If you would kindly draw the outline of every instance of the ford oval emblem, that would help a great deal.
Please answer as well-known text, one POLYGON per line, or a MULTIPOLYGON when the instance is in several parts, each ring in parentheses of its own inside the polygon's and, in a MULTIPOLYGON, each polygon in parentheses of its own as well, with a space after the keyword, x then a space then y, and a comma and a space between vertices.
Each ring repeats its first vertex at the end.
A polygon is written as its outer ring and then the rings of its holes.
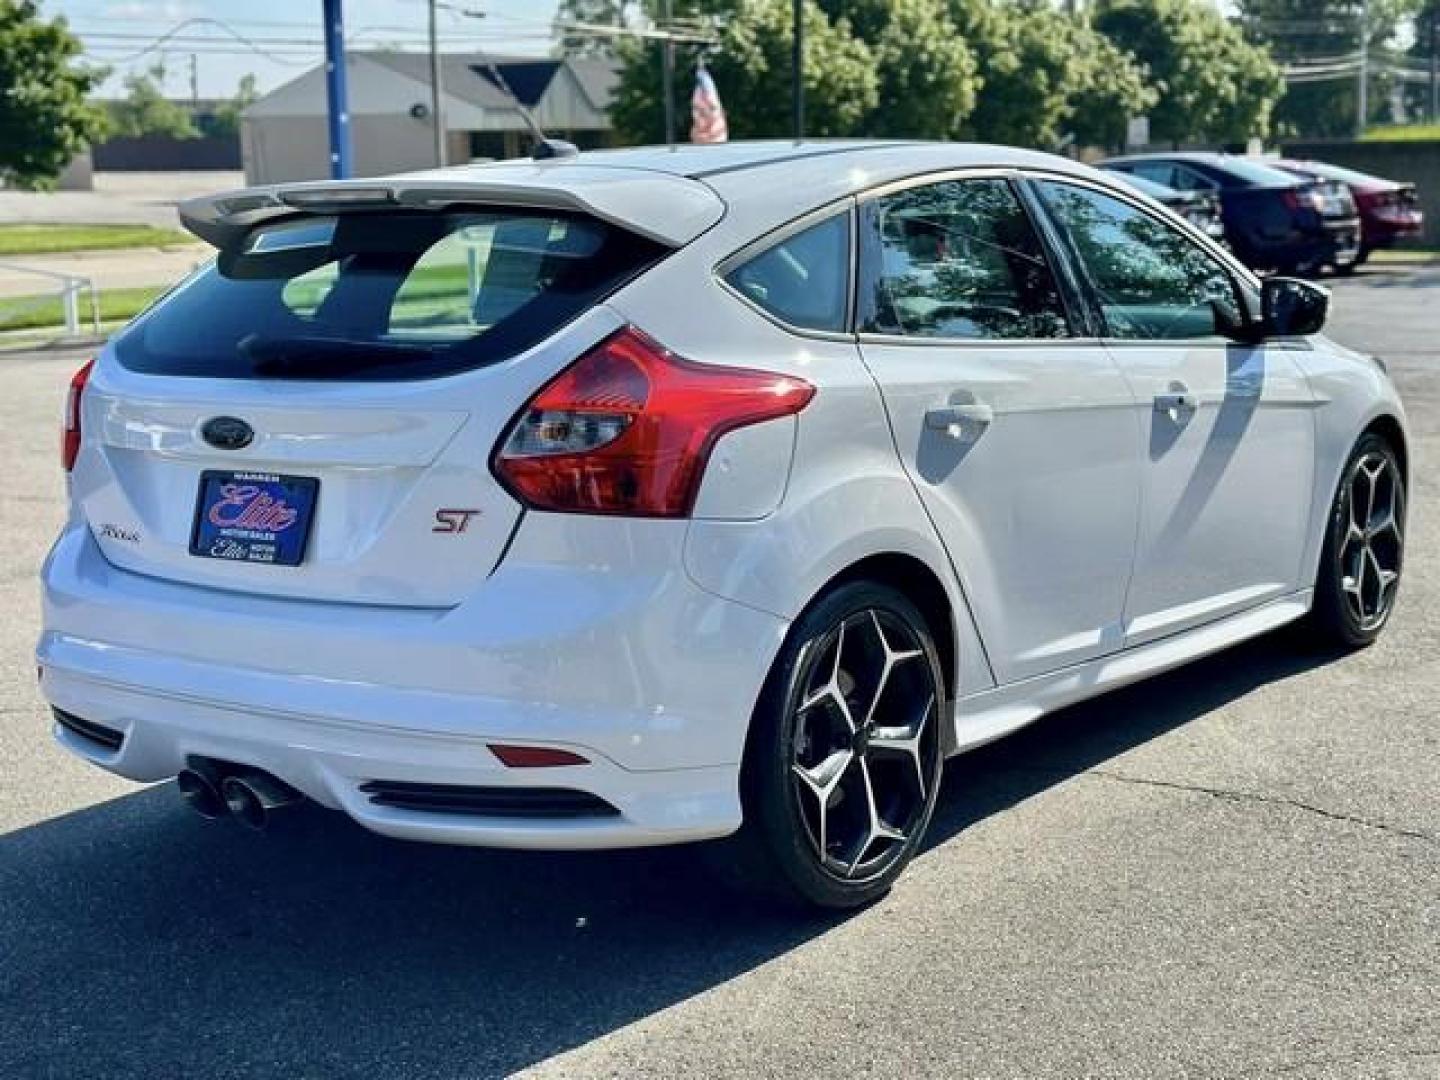
POLYGON ((206 421, 201 428, 201 437, 212 447, 225 450, 239 450, 249 445, 254 439, 254 429, 245 421, 236 417, 220 416, 206 421))

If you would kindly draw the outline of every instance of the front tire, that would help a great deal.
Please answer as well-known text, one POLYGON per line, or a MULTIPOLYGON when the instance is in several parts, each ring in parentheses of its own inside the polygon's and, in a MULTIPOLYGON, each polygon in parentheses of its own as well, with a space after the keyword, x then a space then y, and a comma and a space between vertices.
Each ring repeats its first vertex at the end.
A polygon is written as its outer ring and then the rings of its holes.
POLYGON ((856 580, 822 595, 796 622, 773 666, 753 718, 742 775, 743 825, 734 842, 754 885, 813 906, 845 910, 868 904, 886 893, 920 846, 935 807, 942 767, 940 728, 948 712, 942 668, 925 618, 901 592, 877 583, 856 580))
POLYGON ((1394 447, 1380 435, 1369 432, 1358 441, 1345 466, 1330 515, 1315 588, 1315 599, 1309 622, 1311 634, 1325 642, 1353 649, 1368 646, 1379 636, 1393 611, 1403 565, 1406 501, 1405 479, 1394 447))

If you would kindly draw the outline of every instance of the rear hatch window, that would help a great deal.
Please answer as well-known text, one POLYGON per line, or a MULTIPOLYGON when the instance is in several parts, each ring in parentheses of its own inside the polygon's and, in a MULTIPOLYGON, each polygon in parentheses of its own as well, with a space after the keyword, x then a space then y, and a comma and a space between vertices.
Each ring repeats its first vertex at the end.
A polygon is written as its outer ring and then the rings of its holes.
POLYGON ((457 213, 381 212, 301 217, 257 226, 236 251, 225 252, 131 325, 115 342, 115 354, 124 367, 142 374, 219 378, 286 378, 356 380, 404 380, 445 375, 503 361, 536 345, 661 258, 668 248, 582 214, 504 210, 457 213))

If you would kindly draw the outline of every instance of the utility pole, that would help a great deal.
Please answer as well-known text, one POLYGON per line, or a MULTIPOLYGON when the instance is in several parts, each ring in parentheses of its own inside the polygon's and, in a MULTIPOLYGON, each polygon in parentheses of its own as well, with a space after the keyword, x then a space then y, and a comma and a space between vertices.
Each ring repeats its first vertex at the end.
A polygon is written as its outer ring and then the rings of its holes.
POLYGON ((1430 27, 1431 35, 1429 62, 1430 92, 1429 120, 1432 124, 1440 121, 1440 9, 1432 12, 1430 27))
POLYGON ((803 71, 804 42, 803 33, 803 0, 793 0, 793 26, 792 87, 794 138, 798 142, 804 139, 804 94, 803 71))
POLYGON ((198 77, 198 58, 196 54, 192 52, 189 57, 189 67, 191 98, 192 108, 198 110, 199 102, 198 77))
POLYGON ((1369 75, 1368 52, 1369 24, 1368 15, 1369 5, 1368 0, 1362 0, 1360 19, 1360 47, 1358 71, 1356 129, 1356 139, 1363 138, 1368 124, 1368 79, 1369 75))
POLYGON ((332 179, 343 179, 351 176, 351 157, 344 43, 343 0, 322 0, 326 61, 325 68, 326 76, 328 128, 332 179))
POLYGON ((674 148, 675 142, 674 62, 675 58, 673 37, 668 36, 671 28, 672 8, 671 0, 663 0, 662 15, 667 35, 662 42, 662 68, 665 138, 667 146, 674 148))
POLYGON ((447 133, 442 104, 442 76, 440 56, 438 49, 437 16, 437 0, 429 0, 428 11, 429 56, 431 87, 431 113, 434 130, 434 149, 436 166, 442 168, 447 165, 447 133))

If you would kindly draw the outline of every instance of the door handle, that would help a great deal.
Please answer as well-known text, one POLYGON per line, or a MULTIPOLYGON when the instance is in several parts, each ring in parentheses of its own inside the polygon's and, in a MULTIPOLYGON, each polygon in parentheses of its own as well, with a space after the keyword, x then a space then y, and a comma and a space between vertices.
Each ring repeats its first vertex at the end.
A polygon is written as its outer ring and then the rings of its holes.
POLYGON ((951 438, 961 441, 974 441, 987 429, 994 419, 993 409, 986 403, 972 401, 933 408, 925 412, 925 424, 927 428, 944 433, 951 438))
POLYGON ((1173 384, 1170 390, 1154 395, 1154 411, 1165 414, 1173 423, 1181 423, 1198 408, 1197 396, 1181 385, 1173 384))

